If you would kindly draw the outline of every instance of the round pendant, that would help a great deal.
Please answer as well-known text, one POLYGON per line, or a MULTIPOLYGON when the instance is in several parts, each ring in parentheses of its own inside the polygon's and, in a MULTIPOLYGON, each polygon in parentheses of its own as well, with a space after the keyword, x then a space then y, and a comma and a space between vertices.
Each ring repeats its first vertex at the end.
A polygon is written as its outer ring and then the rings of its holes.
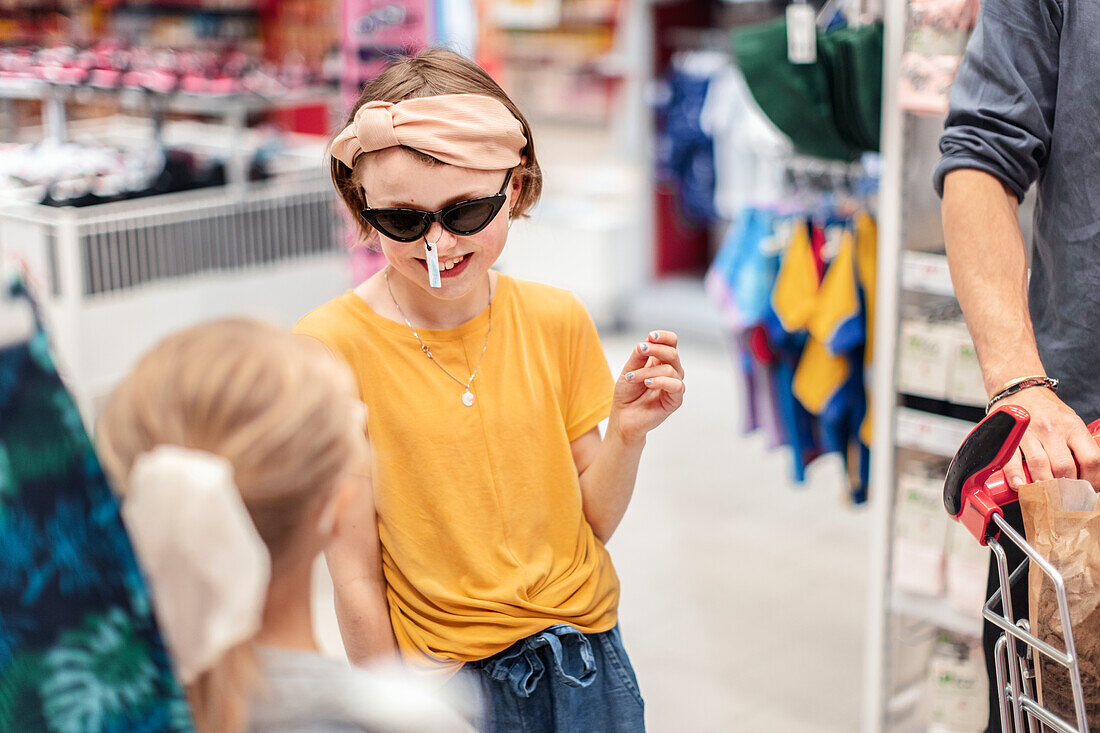
POLYGON ((475 400, 475 396, 471 391, 467 390, 462 397, 462 401, 465 406, 470 407, 474 406, 475 400))

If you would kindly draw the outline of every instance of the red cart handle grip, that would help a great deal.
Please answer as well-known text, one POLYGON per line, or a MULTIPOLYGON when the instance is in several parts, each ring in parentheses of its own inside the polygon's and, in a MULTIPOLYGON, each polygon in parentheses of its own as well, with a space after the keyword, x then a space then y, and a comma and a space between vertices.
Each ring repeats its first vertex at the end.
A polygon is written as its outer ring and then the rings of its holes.
MULTIPOLYGON (((1030 415, 1023 409, 1013 404, 996 409, 975 427, 960 447, 949 467, 944 487, 944 503, 948 514, 965 525, 983 546, 987 544, 992 517, 997 514, 1003 515, 1002 507, 1018 500, 1017 492, 1007 485, 1003 469, 1016 452, 1030 422, 1030 415)), ((1100 419, 1089 426, 1090 433, 1100 442, 1100 419)), ((1025 464, 1024 471, 1026 480, 1031 481, 1025 464)))

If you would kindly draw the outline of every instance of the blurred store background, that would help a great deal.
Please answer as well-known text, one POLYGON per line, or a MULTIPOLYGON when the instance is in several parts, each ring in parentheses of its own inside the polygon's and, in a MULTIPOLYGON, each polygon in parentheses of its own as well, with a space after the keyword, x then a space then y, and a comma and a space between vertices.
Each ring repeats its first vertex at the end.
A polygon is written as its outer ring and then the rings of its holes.
MULTIPOLYGON (((634 657, 652 731, 927 731, 967 733, 984 729, 986 682, 978 640, 987 555, 942 512, 940 476, 985 398, 973 351, 947 276, 937 200, 929 184, 948 91, 973 21, 967 0, 834 0, 809 4, 763 0, 0 0, 0 249, 9 275, 19 263, 39 297, 68 384, 89 424, 114 384, 150 344, 185 325, 226 314, 257 315, 286 325, 381 267, 377 256, 354 244, 325 171, 325 147, 365 81, 395 54, 442 44, 474 57, 501 83, 532 122, 545 179, 543 199, 529 220, 516 222, 498 268, 506 273, 570 288, 590 307, 616 373, 638 335, 657 327, 681 333, 689 389, 684 409, 650 439, 633 505, 610 548, 623 581, 623 632, 634 657)), ((341 652, 322 578, 317 600, 331 653, 341 652)))

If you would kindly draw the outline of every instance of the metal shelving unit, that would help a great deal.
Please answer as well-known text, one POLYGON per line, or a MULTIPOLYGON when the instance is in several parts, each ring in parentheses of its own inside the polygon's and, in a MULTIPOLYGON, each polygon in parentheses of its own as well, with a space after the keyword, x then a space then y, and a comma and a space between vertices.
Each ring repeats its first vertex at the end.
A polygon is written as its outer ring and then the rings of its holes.
POLYGON ((894 588, 890 598, 890 609, 892 613, 902 615, 931 623, 937 628, 953 632, 961 636, 972 637, 980 636, 982 621, 978 615, 968 615, 961 612, 944 599, 918 595, 894 588))
POLYGON ((163 141, 216 154, 227 161, 227 184, 220 186, 82 207, 54 207, 12 200, 0 207, 0 245, 4 255, 23 261, 41 292, 42 304, 67 382, 86 419, 91 419, 103 399, 140 354, 167 333, 207 319, 230 315, 257 316, 285 326, 351 284, 351 270, 334 205, 336 195, 322 165, 324 141, 307 136, 286 135, 286 150, 272 166, 272 176, 262 181, 248 181, 248 163, 263 137, 247 128, 249 114, 276 108, 337 101, 335 92, 316 88, 271 99, 257 94, 210 96, 183 93, 161 94, 138 90, 106 90, 31 82, 0 85, 0 100, 42 100, 45 136, 63 140, 68 133, 125 147, 163 141), (145 117, 118 116, 68 123, 65 105, 106 99, 117 100, 121 108, 145 112, 145 117), (222 124, 164 120, 170 112, 210 117, 222 124))
POLYGON ((153 125, 154 139, 159 141, 167 115, 172 113, 203 116, 217 119, 235 134, 226 171, 231 186, 239 190, 247 185, 248 156, 240 143, 250 114, 271 110, 318 105, 334 106, 339 102, 337 90, 327 88, 307 88, 283 95, 269 96, 253 93, 211 95, 182 92, 160 93, 149 90, 129 88, 111 89, 50 83, 39 80, 0 80, 0 104, 10 105, 17 101, 41 101, 45 139, 63 142, 68 138, 67 104, 85 104, 104 101, 116 102, 122 111, 145 114, 153 125))
MULTIPOLYGON (((981 616, 962 613, 945 598, 918 595, 899 588, 892 576, 898 503, 897 490, 902 463, 923 455, 930 461, 950 459, 974 423, 908 406, 898 388, 899 353, 903 345, 899 338, 903 309, 916 303, 944 301, 955 297, 945 255, 935 251, 936 242, 926 241, 928 230, 912 223, 914 209, 919 207, 907 193, 915 185, 925 185, 931 193, 931 173, 913 159, 915 150, 927 157, 930 134, 936 121, 910 116, 899 105, 899 78, 907 31, 908 2, 885 3, 885 30, 882 151, 884 164, 880 194, 875 364, 873 378, 874 444, 870 498, 872 527, 862 731, 866 733, 924 730, 917 714, 926 683, 898 680, 896 655, 907 625, 918 624, 933 633, 941 629, 971 640, 981 639, 981 616)), ((943 522, 951 521, 944 512, 943 522)))

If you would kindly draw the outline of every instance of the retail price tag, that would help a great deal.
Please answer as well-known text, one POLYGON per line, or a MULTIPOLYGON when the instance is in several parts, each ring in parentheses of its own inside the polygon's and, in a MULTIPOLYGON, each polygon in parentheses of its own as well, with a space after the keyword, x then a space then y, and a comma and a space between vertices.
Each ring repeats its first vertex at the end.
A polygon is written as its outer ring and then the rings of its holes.
POLYGON ((793 64, 815 64, 817 59, 816 38, 816 14, 813 6, 804 2, 796 2, 786 7, 788 53, 788 60, 793 64))
POLYGON ((425 246, 429 277, 429 283, 432 288, 441 288, 441 282, 440 269, 436 245, 425 241, 425 246))

